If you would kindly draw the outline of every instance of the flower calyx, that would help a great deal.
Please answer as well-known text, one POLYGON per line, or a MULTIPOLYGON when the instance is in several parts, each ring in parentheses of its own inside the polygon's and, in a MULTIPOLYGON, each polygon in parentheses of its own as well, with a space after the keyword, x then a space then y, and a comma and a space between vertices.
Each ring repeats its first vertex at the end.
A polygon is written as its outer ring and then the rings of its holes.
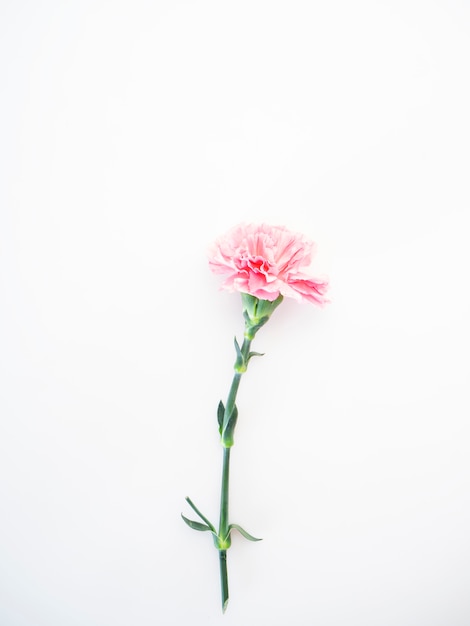
POLYGON ((260 328, 265 325, 274 311, 283 300, 283 295, 281 294, 274 300, 272 301, 260 299, 247 293, 242 293, 243 314, 245 321, 245 337, 250 340, 252 340, 260 328))

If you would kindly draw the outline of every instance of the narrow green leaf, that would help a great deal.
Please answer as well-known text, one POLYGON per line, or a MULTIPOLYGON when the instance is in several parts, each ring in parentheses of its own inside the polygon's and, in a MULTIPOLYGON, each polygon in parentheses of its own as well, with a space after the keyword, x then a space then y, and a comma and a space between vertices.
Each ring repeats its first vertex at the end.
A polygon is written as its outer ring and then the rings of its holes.
POLYGON ((264 356, 265 353, 253 352, 253 351, 248 354, 248 360, 252 358, 254 356, 264 356))
POLYGON ((224 402, 220 401, 217 410, 217 417, 219 428, 219 433, 221 434, 222 429, 223 425, 223 421, 225 412, 225 408, 223 403, 224 402))
POLYGON ((234 423, 234 426, 238 418, 238 409, 236 404, 235 404, 232 411, 231 415, 229 419, 228 424, 230 424, 234 423))
POLYGON ((211 531, 216 532, 214 527, 211 523, 199 510, 191 500, 188 496, 185 499, 198 516, 206 523, 211 531))
POLYGON ((234 344, 237 355, 237 357, 238 357, 243 360, 243 356, 238 342, 236 336, 234 338, 234 344))
POLYGON ((191 520, 187 518, 182 514, 181 515, 182 518, 189 527, 195 530, 202 531, 211 531, 211 529, 205 524, 191 520))
POLYGON ((239 531, 241 535, 247 539, 247 540, 255 542, 260 541, 263 539, 257 538, 256 538, 251 535, 241 527, 239 525, 235 524, 230 524, 229 529, 234 529, 239 531))
POLYGON ((234 431, 235 429, 238 417, 238 409, 235 404, 231 414, 231 415, 223 431, 221 436, 222 438, 222 442, 225 447, 231 447, 233 444, 234 431))
POLYGON ((236 337, 234 337, 234 343, 236 351, 237 357, 234 366, 235 371, 239 373, 242 373, 246 371, 246 366, 245 357, 244 357, 236 337))

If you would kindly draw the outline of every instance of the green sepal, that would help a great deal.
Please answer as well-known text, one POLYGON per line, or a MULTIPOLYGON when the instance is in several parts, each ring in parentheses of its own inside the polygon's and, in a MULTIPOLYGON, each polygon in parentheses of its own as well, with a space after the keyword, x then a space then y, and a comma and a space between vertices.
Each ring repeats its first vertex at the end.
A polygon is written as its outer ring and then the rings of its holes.
POLYGON ((251 535, 241 527, 239 525, 235 524, 230 524, 229 526, 229 530, 235 529, 236 530, 242 534, 242 536, 246 538, 247 540, 255 542, 263 540, 260 538, 256 538, 251 535))
POLYGON ((219 434, 222 434, 223 423, 225 411, 225 409, 224 405, 222 401, 220 401, 217 410, 217 417, 219 428, 219 434))
MULTIPOLYGON (((194 511, 205 523, 211 531, 215 533, 216 531, 214 526, 199 510, 191 500, 188 496, 185 499, 194 511)), ((186 520, 186 518, 182 517, 186 520)))
POLYGON ((276 308, 283 302, 283 297, 281 293, 274 301, 272 301, 261 299, 258 301, 256 309, 256 316, 259 318, 266 316, 270 317, 276 308))
POLYGON ((182 514, 181 515, 182 518, 188 526, 193 529, 199 531, 208 531, 212 532, 211 528, 205 524, 191 520, 187 518, 182 514))
POLYGON ((260 328, 267 322, 274 311, 281 303, 283 301, 283 297, 281 293, 274 301, 259 299, 246 293, 242 293, 243 315, 245 319, 245 335, 248 339, 252 340, 260 328))
POLYGON ((238 417, 238 409, 235 404, 233 410, 221 435, 222 444, 226 447, 232 447, 234 442, 234 432, 236 425, 238 417))
POLYGON ((258 298, 247 293, 242 292, 241 294, 243 309, 243 314, 246 319, 254 318, 256 316, 257 306, 259 302, 258 298))

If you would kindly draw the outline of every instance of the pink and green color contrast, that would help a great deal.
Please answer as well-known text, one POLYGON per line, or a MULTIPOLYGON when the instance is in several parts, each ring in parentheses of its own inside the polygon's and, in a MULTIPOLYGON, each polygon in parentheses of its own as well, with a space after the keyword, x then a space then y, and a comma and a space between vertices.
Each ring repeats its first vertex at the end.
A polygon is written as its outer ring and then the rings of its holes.
POLYGON ((219 556, 222 603, 222 611, 226 610, 229 598, 227 563, 227 551, 231 545, 231 533, 234 529, 251 541, 259 541, 240 526, 229 522, 229 482, 230 454, 234 441, 234 433, 238 417, 236 399, 242 375, 246 372, 250 359, 261 354, 251 350, 252 342, 260 328, 266 324, 274 311, 286 297, 309 302, 322 306, 328 302, 326 294, 329 282, 324 278, 314 278, 303 271, 311 264, 314 243, 300 234, 292 232, 282 226, 272 226, 265 224, 240 224, 215 241, 209 251, 209 266, 214 273, 226 276, 221 288, 241 294, 244 322, 244 337, 241 345, 234 339, 236 355, 233 380, 225 404, 220 400, 217 410, 217 416, 220 438, 223 450, 222 478, 218 529, 203 515, 190 498, 185 498, 201 521, 195 521, 182 516, 187 525, 197 531, 210 531, 219 556))

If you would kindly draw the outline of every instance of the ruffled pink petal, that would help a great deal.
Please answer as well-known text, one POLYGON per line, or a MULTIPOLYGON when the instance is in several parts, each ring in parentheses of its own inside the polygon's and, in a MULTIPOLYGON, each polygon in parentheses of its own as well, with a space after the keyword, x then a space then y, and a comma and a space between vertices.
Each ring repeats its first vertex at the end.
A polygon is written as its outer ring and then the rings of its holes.
POLYGON ((289 286, 299 294, 302 299, 316 304, 322 306, 329 302, 328 298, 325 297, 325 294, 328 289, 329 285, 328 281, 325 279, 316 279, 299 275, 289 277, 288 282, 289 286))
POLYGON ((302 235, 290 231, 282 226, 272 226, 265 224, 240 224, 229 231, 225 236, 218 239, 211 248, 209 254, 209 264, 212 271, 217 274, 223 274, 227 276, 222 288, 248 293, 258 298, 273 301, 281 294, 299 300, 305 300, 321 305, 328 302, 324 295, 328 286, 328 281, 312 278, 299 272, 299 268, 309 265, 314 251, 314 244, 302 235))

